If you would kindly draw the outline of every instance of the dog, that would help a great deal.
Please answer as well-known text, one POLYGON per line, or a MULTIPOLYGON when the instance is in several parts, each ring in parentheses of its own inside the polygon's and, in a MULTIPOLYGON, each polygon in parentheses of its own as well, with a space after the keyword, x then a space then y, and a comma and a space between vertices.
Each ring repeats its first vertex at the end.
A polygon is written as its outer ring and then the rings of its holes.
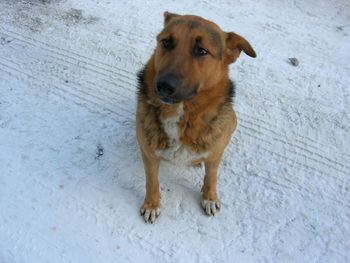
POLYGON ((202 190, 202 206, 206 215, 214 215, 220 208, 220 202, 216 189, 218 169, 225 149, 237 124, 237 119, 232 106, 232 99, 235 90, 233 83, 228 76, 228 65, 236 61, 242 51, 251 57, 256 57, 256 53, 247 40, 239 35, 232 32, 227 33, 223 31, 214 23, 198 16, 190 15, 181 15, 164 12, 164 27, 157 37, 157 45, 153 54, 143 69, 139 72, 138 77, 139 82, 137 96, 136 133, 144 166, 146 181, 146 193, 144 202, 140 210, 145 222, 153 223, 160 214, 160 195, 158 177, 158 172, 161 159, 177 165, 196 165, 204 162, 205 168, 205 175, 202 190))

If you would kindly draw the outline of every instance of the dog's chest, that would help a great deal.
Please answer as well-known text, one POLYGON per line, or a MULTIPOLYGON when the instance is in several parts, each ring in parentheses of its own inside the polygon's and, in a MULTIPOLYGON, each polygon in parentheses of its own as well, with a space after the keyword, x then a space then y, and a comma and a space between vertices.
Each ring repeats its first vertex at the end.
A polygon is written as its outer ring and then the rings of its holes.
POLYGON ((169 147, 164 150, 157 150, 156 153, 158 156, 163 158, 175 164, 179 164, 188 165, 195 161, 208 157, 209 152, 201 153, 199 154, 195 152, 190 148, 180 142, 180 138, 179 123, 181 117, 183 116, 184 112, 182 104, 178 107, 178 115, 171 117, 167 118, 162 121, 163 128, 168 137, 169 141, 169 147))

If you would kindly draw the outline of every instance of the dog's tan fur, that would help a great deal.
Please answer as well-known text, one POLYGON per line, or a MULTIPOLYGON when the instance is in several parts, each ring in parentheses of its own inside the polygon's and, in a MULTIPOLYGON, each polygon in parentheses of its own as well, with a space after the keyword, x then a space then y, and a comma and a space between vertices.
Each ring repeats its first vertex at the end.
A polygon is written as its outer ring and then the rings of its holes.
POLYGON ((177 127, 181 146, 199 156, 206 156, 192 161, 188 164, 194 165, 204 162, 205 166, 204 184, 202 188, 202 204, 207 214, 214 214, 221 205, 216 192, 217 172, 225 148, 229 142, 237 123, 236 115, 232 108, 231 97, 232 88, 228 76, 228 65, 236 60, 242 50, 251 57, 256 57, 254 50, 245 39, 234 33, 225 33, 214 23, 197 16, 188 15, 182 16, 164 12, 164 28, 157 38, 158 44, 154 53, 139 76, 140 84, 138 96, 136 125, 138 142, 140 147, 146 175, 146 194, 144 202, 141 208, 141 212, 146 222, 153 222, 160 213, 160 196, 158 178, 158 171, 161 159, 165 158, 158 153, 171 147, 171 143, 163 125, 168 118, 175 117, 179 115, 179 107, 183 107, 183 115, 179 116, 177 127), (154 87, 157 76, 164 72, 169 72, 181 76, 181 84, 179 92, 188 93, 195 89, 196 94, 193 98, 173 104, 165 104, 158 98, 154 87), (201 57, 197 57, 192 54, 193 44, 199 41, 211 54, 201 57), (170 35, 174 48, 170 51, 166 50, 162 44, 163 39, 169 38, 170 35))

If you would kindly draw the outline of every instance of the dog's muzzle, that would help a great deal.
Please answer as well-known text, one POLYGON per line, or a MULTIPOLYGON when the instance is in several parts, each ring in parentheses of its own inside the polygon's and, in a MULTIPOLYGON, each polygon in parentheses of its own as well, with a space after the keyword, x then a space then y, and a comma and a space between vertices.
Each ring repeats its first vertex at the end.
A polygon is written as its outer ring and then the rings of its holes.
POLYGON ((164 103, 169 104, 174 104, 182 102, 180 101, 188 100, 192 98, 197 94, 197 90, 198 88, 193 89, 189 92, 185 94, 181 91, 180 86, 180 82, 178 78, 176 76, 172 75, 166 75, 158 77, 155 83, 155 88, 156 94, 160 100, 164 103))

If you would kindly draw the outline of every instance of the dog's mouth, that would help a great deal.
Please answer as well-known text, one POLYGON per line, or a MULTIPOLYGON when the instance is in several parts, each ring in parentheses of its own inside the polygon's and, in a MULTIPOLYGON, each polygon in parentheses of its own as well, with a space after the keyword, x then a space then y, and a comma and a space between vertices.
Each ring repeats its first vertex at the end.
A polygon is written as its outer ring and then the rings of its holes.
POLYGON ((162 103, 169 104, 176 104, 185 101, 190 100, 195 97, 198 91, 199 86, 197 86, 197 87, 193 89, 188 93, 184 95, 183 95, 179 92, 180 93, 176 93, 171 96, 162 96, 160 93, 159 95, 156 91, 157 96, 162 103))
POLYGON ((159 97, 159 99, 162 103, 167 104, 176 104, 181 102, 181 100, 170 98, 162 97, 164 98, 159 97))

